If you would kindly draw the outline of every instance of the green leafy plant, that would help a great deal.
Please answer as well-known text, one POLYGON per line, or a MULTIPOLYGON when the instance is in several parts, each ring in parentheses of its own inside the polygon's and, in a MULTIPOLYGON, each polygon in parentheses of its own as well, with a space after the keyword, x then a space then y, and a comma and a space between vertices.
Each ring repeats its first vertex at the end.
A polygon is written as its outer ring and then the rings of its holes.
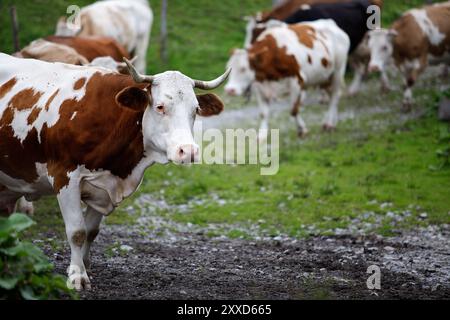
POLYGON ((53 274, 53 266, 43 252, 37 247, 31 243, 19 240, 18 235, 35 223, 27 216, 23 214, 14 214, 7 218, 0 218, 0 299, 25 299, 29 300, 46 299, 55 299, 60 297, 65 294, 67 297, 75 298, 74 294, 66 287, 66 279, 62 276, 53 274))

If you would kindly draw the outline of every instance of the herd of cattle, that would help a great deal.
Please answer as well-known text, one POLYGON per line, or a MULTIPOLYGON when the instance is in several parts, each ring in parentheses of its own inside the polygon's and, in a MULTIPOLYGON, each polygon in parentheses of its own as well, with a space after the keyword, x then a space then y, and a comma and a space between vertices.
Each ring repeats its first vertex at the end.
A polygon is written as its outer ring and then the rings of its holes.
POLYGON ((76 25, 62 17, 57 23, 56 34, 36 40, 12 56, 0 53, 0 213, 11 214, 19 201, 20 211, 32 212, 32 202, 43 195, 56 195, 62 213, 71 250, 70 279, 76 289, 91 288, 87 272, 90 265, 90 246, 98 234, 101 221, 138 188, 146 168, 156 163, 191 163, 199 159, 199 147, 193 139, 193 126, 196 115, 211 116, 221 113, 224 107, 220 98, 213 94, 196 94, 194 89, 210 90, 218 87, 229 78, 225 91, 231 95, 254 94, 261 108, 261 129, 268 129, 269 103, 282 94, 288 93, 300 135, 307 134, 307 128, 299 113, 308 87, 320 87, 329 94, 330 104, 323 128, 329 130, 335 128, 338 120, 338 106, 344 85, 344 78, 348 63, 354 68, 355 77, 349 91, 356 95, 366 71, 381 71, 384 90, 389 87, 385 69, 394 63, 405 78, 404 107, 409 108, 412 102, 411 89, 422 71, 432 62, 448 63, 450 48, 450 1, 406 12, 390 29, 369 30, 367 23, 369 5, 382 6, 382 0, 288 0, 270 12, 260 13, 248 19, 244 48, 233 51, 224 74, 211 81, 194 80, 177 71, 170 71, 155 75, 145 75, 147 54, 153 18, 151 8, 146 0, 104 0, 82 8, 76 25))

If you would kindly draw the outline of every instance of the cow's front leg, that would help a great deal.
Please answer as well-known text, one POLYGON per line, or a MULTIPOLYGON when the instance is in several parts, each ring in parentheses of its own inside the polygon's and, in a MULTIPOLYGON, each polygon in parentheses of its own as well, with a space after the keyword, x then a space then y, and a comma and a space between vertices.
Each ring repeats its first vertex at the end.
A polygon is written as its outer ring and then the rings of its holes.
POLYGON ((71 259, 70 266, 68 270, 69 282, 76 290, 90 289, 91 285, 83 261, 83 254, 82 249, 87 237, 87 232, 84 218, 81 206, 81 201, 79 184, 79 180, 71 176, 69 184, 60 190, 57 197, 65 225, 66 233, 71 251, 71 259))
POLYGON ((269 126, 269 100, 264 89, 268 89, 262 84, 258 83, 254 85, 254 90, 258 105, 260 109, 260 125, 258 135, 258 141, 267 141, 268 132, 269 126))
POLYGON ((381 90, 383 93, 387 93, 391 91, 392 90, 389 79, 388 75, 386 70, 382 70, 384 71, 381 71, 381 90))
POLYGON ((101 222, 103 218, 103 215, 92 208, 88 207, 85 214, 86 236, 86 240, 82 248, 83 256, 83 260, 85 268, 89 271, 91 266, 90 253, 90 249, 93 242, 99 233, 100 227, 101 222))
POLYGON ((352 82, 348 90, 348 95, 352 96, 356 95, 360 90, 363 79, 366 73, 366 66, 363 64, 355 64, 354 70, 354 74, 352 82))
POLYGON ((415 80, 411 78, 407 78, 404 92, 403 97, 402 111, 405 112, 410 112, 412 109, 413 101, 414 103, 413 97, 413 93, 412 89, 415 83, 415 80))

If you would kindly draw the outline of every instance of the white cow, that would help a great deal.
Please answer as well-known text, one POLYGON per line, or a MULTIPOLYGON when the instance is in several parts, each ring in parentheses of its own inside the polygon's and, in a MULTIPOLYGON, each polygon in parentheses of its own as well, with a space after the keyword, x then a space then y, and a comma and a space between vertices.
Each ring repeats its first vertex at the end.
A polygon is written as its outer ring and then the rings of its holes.
MULTIPOLYGON (((65 17, 61 18, 58 22, 56 30, 56 35, 61 36, 103 36, 113 38, 126 49, 130 55, 139 57, 136 63, 137 69, 141 72, 145 72, 147 52, 153 20, 153 14, 151 8, 146 0, 107 0, 97 2, 81 9, 79 16, 80 25, 69 23, 65 17)), ((78 21, 75 18, 74 22, 78 21)))

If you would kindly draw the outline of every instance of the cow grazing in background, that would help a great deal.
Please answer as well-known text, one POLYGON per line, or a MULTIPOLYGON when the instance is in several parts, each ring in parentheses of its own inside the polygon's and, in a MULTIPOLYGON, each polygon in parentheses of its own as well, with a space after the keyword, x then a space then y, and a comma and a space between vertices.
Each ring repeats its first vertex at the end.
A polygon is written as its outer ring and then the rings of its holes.
POLYGON ((54 43, 68 46, 72 48, 87 59, 90 62, 95 59, 101 57, 110 57, 118 62, 123 62, 123 58, 130 59, 130 55, 125 48, 112 38, 96 36, 88 37, 80 37, 82 36, 74 37, 48 36, 44 38, 47 41, 54 43))
POLYGON ((69 64, 78 65, 85 65, 90 64, 88 60, 74 49, 70 47, 65 45, 57 44, 47 41, 43 39, 39 39, 32 42, 27 46, 17 53, 13 54, 15 57, 24 58, 28 58, 35 59, 48 62, 61 62, 69 64))
POLYGON ((16 57, 29 58, 50 62, 58 62, 77 65, 88 65, 95 60, 93 65, 97 66, 101 66, 119 71, 123 70, 123 58, 130 58, 125 49, 114 40, 110 38, 100 37, 68 37, 50 36, 45 38, 36 40, 31 43, 19 52, 15 54, 16 57))
MULTIPOLYGON (((372 5, 377 5, 381 8, 383 4, 383 0, 347 0, 311 1, 291 0, 274 9, 272 12, 261 15, 255 18, 250 18, 247 27, 247 33, 244 47, 248 48, 265 29, 271 25, 271 20, 280 20, 286 23, 290 24, 313 21, 321 19, 331 19, 335 21, 339 27, 349 35, 351 41, 350 56, 350 63, 354 72, 354 78, 349 88, 349 94, 353 95, 359 92, 362 80, 367 72, 367 66, 370 59, 370 50, 368 50, 367 43, 365 36, 368 31, 367 21, 370 16, 367 12, 368 7, 372 5)), ((390 86, 387 75, 383 71, 382 76, 382 90, 388 90, 390 86)))
POLYGON ((68 23, 67 19, 64 17, 59 20, 57 25, 56 32, 56 36, 100 36, 109 37, 115 40, 124 47, 131 56, 138 56, 136 63, 137 69, 141 72, 145 72, 147 51, 150 39, 151 29, 153 21, 153 14, 151 8, 146 0, 130 0, 126 1, 118 0, 105 0, 96 2, 81 9, 79 16, 81 26, 76 26, 68 23))
POLYGON ((428 6, 418 9, 413 9, 408 11, 387 30, 383 29, 371 31, 369 34, 369 46, 371 53, 371 58, 369 66, 370 71, 384 71, 388 62, 393 59, 395 64, 404 77, 405 87, 403 102, 403 110, 408 111, 411 109, 413 101, 412 89, 420 74, 425 70, 429 63, 443 63, 450 64, 450 1, 428 6))
POLYGON ((248 50, 237 50, 227 65, 232 69, 230 77, 225 89, 229 95, 240 95, 253 85, 253 90, 260 106, 262 119, 260 129, 261 139, 265 139, 270 111, 269 106, 270 96, 273 92, 271 85, 275 82, 283 82, 289 90, 290 98, 292 105, 292 115, 296 120, 299 136, 307 135, 307 128, 300 114, 300 109, 304 99, 304 91, 310 87, 322 87, 330 93, 331 98, 328 112, 324 124, 324 129, 329 130, 336 127, 338 119, 338 105, 344 83, 344 78, 350 41, 346 33, 339 28, 333 20, 320 20, 313 22, 290 25, 284 24, 270 28, 262 33, 248 50))
POLYGON ((207 116, 218 114, 223 110, 223 104, 215 94, 195 95, 194 88, 208 90, 216 88, 225 81, 229 71, 215 80, 207 82, 192 79, 179 72, 171 71, 153 76, 140 75, 130 63, 130 75, 123 75, 100 68, 51 63, 30 59, 19 59, 0 53, 0 204, 2 209, 14 207, 16 200, 23 196, 28 200, 34 200, 44 195, 56 195, 64 221, 71 250, 69 277, 76 289, 90 288, 90 281, 86 271, 90 263, 89 253, 91 244, 97 235, 102 218, 110 213, 138 188, 146 168, 156 163, 166 163, 170 161, 181 164, 194 162, 199 156, 199 148, 194 141, 192 130, 196 115, 207 116), (88 207, 83 214, 81 202, 88 207))

